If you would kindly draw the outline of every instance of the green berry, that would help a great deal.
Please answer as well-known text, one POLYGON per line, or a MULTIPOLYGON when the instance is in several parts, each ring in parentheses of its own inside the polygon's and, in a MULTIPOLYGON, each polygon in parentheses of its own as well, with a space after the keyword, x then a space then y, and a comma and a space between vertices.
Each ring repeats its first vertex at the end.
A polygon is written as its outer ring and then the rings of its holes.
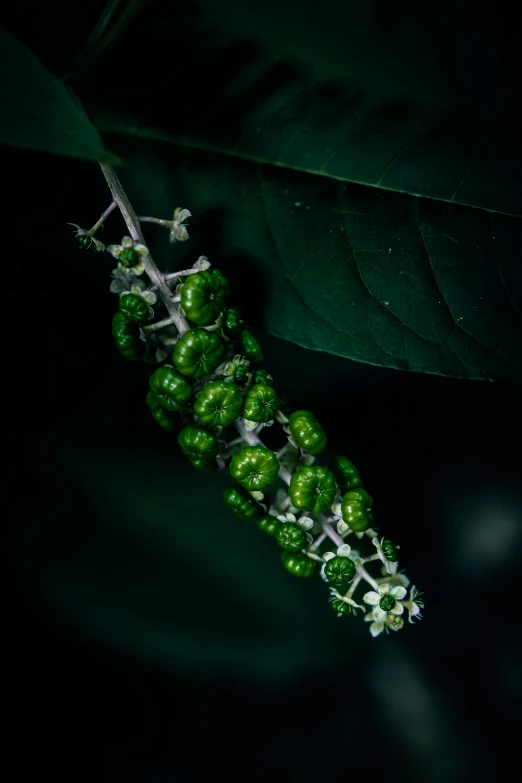
POLYGON ((146 398, 147 404, 151 412, 153 419, 164 429, 168 431, 175 431, 181 429, 181 416, 177 410, 167 410, 161 406, 158 396, 151 391, 149 391, 146 398))
POLYGON ((315 562, 304 554, 289 552, 282 552, 281 559, 283 565, 286 570, 295 576, 306 578, 313 576, 316 568, 315 562))
POLYGON ((230 464, 230 475, 248 491, 265 491, 277 480, 279 469, 279 462, 274 452, 262 446, 247 446, 232 456, 230 464))
POLYGON ((135 249, 131 248, 124 248, 118 256, 118 262, 123 266, 127 268, 132 267, 137 265, 140 259, 140 255, 135 249))
POLYGON ((363 489, 355 489, 346 493, 343 497, 341 507, 343 520, 350 528, 353 532, 363 532, 369 529, 373 523, 373 515, 371 511, 373 503, 372 497, 363 489))
POLYGON ((355 565, 351 559, 341 556, 335 556, 325 563, 324 573, 328 581, 336 585, 340 585, 350 581, 354 578, 356 571, 355 565))
POLYGON ((379 602, 380 608, 387 612, 392 610, 394 607, 396 602, 393 596, 387 594, 382 597, 379 602))
POLYGON ((219 449, 219 445, 217 437, 202 427, 192 425, 188 425, 183 428, 178 437, 178 442, 182 451, 192 461, 199 461, 210 462, 218 453, 219 449))
POLYGON ((178 410, 188 405, 193 395, 193 389, 192 385, 187 378, 171 366, 167 365, 156 370, 152 375, 149 382, 151 390, 157 395, 159 404, 167 410, 178 410))
POLYGON ((282 523, 274 516, 267 514, 257 521, 257 525, 261 530, 269 535, 275 536, 278 530, 282 523))
POLYGON ((197 415, 202 423, 225 427, 231 424, 240 414, 243 401, 240 391, 232 384, 221 381, 215 381, 205 385, 200 393, 197 397, 194 406, 194 411, 197 415))
POLYGON ((253 365, 260 365, 264 359, 261 347, 257 340, 248 330, 244 329, 240 337, 241 350, 245 357, 250 360, 253 365))
POLYGON ((399 557, 398 552, 399 547, 390 540, 386 539, 382 541, 381 546, 383 553, 388 560, 395 563, 398 562, 399 557))
POLYGON ((249 364, 246 362, 236 366, 234 376, 234 381, 240 384, 246 381, 249 371, 249 364))
POLYGON ((286 550, 291 551, 298 551, 302 550, 306 542, 306 536, 303 530, 296 524, 286 522, 286 523, 281 524, 276 533, 276 537, 278 544, 286 550))
POLYGON ((198 378, 211 373, 220 363, 224 350, 224 344, 216 334, 200 328, 186 331, 176 342, 173 353, 173 361, 176 367, 182 374, 192 378, 198 378))
POLYGON ((268 386, 273 386, 273 379, 266 369, 257 369, 254 374, 254 384, 260 384, 268 386))
POLYGON ((337 489, 334 477, 327 468, 315 465, 300 468, 292 476, 289 488, 290 501, 297 509, 303 509, 315 514, 321 513, 331 506, 334 500, 337 489))
POLYGON ((248 390, 245 398, 244 405, 243 414, 246 419, 256 422, 267 422, 273 419, 277 409, 278 399, 276 392, 272 387, 260 384, 256 384, 248 390))
POLYGON ((91 244, 92 241, 90 237, 86 235, 76 235, 76 240, 81 249, 88 249, 91 244))
POLYGON ((141 296, 129 293, 125 293, 120 297, 119 304, 119 309, 130 321, 137 322, 143 322, 151 319, 154 313, 153 309, 148 304, 141 296))
POLYGON ((235 340, 239 338, 244 328, 244 323, 239 312, 236 308, 226 307, 223 313, 221 327, 224 335, 230 339, 235 340))
POLYGON ((215 269, 207 270, 189 276, 181 289, 181 305, 188 318, 193 322, 201 326, 205 326, 214 322, 223 308, 230 294, 227 280, 219 270, 215 269))
POLYGON ((310 411, 300 410, 291 414, 288 424, 292 437, 297 444, 304 450, 313 455, 318 455, 325 449, 327 442, 326 436, 324 430, 315 417, 310 411))
POLYGON ((358 471, 354 464, 350 460, 343 456, 337 456, 330 459, 329 468, 334 475, 340 490, 343 495, 347 492, 357 488, 362 488, 363 484, 358 471))
POLYGON ((338 614, 352 614, 352 609, 350 605, 344 601, 340 600, 341 599, 337 599, 331 602, 332 609, 338 614))
POLYGON ((146 352, 146 347, 144 342, 140 339, 138 324, 130 321, 123 313, 118 311, 113 317, 112 326, 112 332, 116 346, 122 356, 127 359, 135 361, 142 360, 146 352))
MULTIPOLYGON (((264 518, 264 512, 262 507, 243 487, 228 486, 223 493, 223 499, 228 509, 237 517, 243 521, 253 521, 258 520, 260 524, 264 518)), ((265 524, 261 529, 267 529, 265 524)))

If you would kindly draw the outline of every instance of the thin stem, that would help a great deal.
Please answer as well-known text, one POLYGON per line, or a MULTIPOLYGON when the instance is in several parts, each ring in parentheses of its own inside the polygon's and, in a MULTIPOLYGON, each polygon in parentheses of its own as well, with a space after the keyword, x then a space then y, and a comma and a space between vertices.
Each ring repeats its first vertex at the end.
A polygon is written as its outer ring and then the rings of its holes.
POLYGON ((117 206, 116 201, 112 201, 110 205, 103 213, 98 220, 89 231, 89 233, 94 234, 103 224, 106 219, 112 212, 117 206))
POLYGON ((323 529, 323 532, 319 534, 316 540, 310 548, 309 552, 315 552, 326 538, 328 534, 326 534, 323 529))
POLYGON ((144 332, 149 333, 161 329, 165 327, 173 324, 173 319, 169 317, 158 322, 142 327, 144 332))
POLYGON ((343 546, 344 542, 340 535, 333 529, 329 523, 325 523, 327 524, 323 524, 323 530, 326 535, 335 543, 337 547, 343 546))
POLYGON ((173 221, 165 220, 152 217, 142 216, 137 216, 138 221, 141 223, 146 222, 153 223, 170 228, 173 226, 173 221))
POLYGON ((367 581, 372 587, 377 592, 379 586, 376 580, 371 577, 368 573, 363 566, 358 566, 357 570, 361 577, 367 581))
MULTIPOLYGON (((130 235, 134 242, 146 245, 139 221, 112 166, 100 162, 100 166, 114 200, 119 208, 130 235)), ((142 254, 141 259, 151 283, 156 286, 171 319, 181 334, 189 329, 188 323, 171 298, 171 292, 164 280, 162 275, 148 252, 142 254)))
MULTIPOLYGON (((200 270, 193 268, 182 270, 176 272, 163 275, 163 280, 167 282, 174 279, 178 277, 189 276, 187 275, 197 274, 200 270)), ((149 289, 153 291, 157 288, 154 286, 149 289)))
POLYGON ((346 598, 352 598, 353 595, 362 577, 360 575, 356 575, 349 589, 345 595, 346 598))

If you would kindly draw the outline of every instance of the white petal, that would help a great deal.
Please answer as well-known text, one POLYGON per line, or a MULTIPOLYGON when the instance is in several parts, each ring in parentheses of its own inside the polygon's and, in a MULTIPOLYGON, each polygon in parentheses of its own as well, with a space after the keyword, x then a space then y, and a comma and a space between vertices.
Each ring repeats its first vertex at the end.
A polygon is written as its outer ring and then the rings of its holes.
POLYGON ((142 293, 142 297, 149 305, 153 305, 156 303, 157 299, 156 295, 154 292, 150 291, 146 291, 142 293))
POLYGON ((384 628, 384 623, 382 622, 373 622, 371 626, 370 627, 370 632, 373 638, 377 637, 383 630, 384 628))
POLYGON ((331 552, 327 552, 323 554, 323 557, 326 562, 327 561, 335 557, 336 556, 335 553, 331 552))
POLYGON ((341 504, 339 503, 334 503, 332 506, 332 510, 335 516, 341 516, 342 512, 341 504))
POLYGON ((383 584, 379 586, 378 591, 381 596, 383 596, 389 593, 390 589, 390 588, 389 584, 383 584))
POLYGON ((313 526, 314 523, 312 519, 308 517, 301 517, 297 522, 297 523, 302 529, 306 531, 310 530, 313 526))
POLYGON ((208 269, 211 265, 207 257, 203 256, 200 256, 193 266, 193 268, 195 268, 199 270, 200 271, 204 271, 208 269))
POLYGON ((258 423, 250 420, 244 419, 245 428, 247 431, 251 431, 255 429, 257 427, 258 423))
POLYGON ((308 544, 311 545, 313 542, 313 537, 310 533, 306 533, 306 536, 308 544))
POLYGON ((296 518, 294 514, 290 512, 286 512, 286 520, 290 522, 295 523, 296 522, 296 518))
POLYGON ((179 221, 179 222, 183 221, 192 216, 192 213, 188 209, 177 207, 174 211, 174 221, 179 221))
POLYGON ((337 524, 337 532, 341 535, 343 535, 348 529, 348 525, 342 520, 340 520, 337 524))
POLYGON ((404 610, 404 606, 400 603, 396 603, 394 607, 390 610, 392 614, 396 615, 400 615, 402 614, 404 610))
POLYGON ((400 586, 395 586, 397 587, 393 587, 390 591, 390 595, 394 597, 397 600, 402 600, 405 596, 407 592, 407 591, 404 587, 400 586))
POLYGON ((374 620, 379 621, 383 620, 386 616, 387 612, 384 610, 378 605, 373 608, 372 614, 374 619, 374 620))
POLYGON ((412 603, 411 607, 410 611, 409 609, 410 616, 415 616, 419 614, 420 614, 420 608, 416 603, 412 603))
POLYGON ((141 255, 142 255, 148 252, 148 248, 144 245, 139 243, 134 246, 134 250, 135 250, 141 255))
POLYGON ((135 245, 131 237, 127 236, 126 236, 122 238, 121 244, 123 248, 131 248, 135 245))
POLYGON ((344 544, 337 548, 337 555, 343 557, 347 557, 347 559, 350 555, 351 550, 351 546, 347 544, 344 544))
POLYGON ((364 595, 363 599, 365 603, 373 606, 377 605, 379 603, 380 597, 378 593, 374 591, 370 591, 364 595))
POLYGON ((250 493, 255 500, 260 501, 264 498, 264 494, 260 491, 253 490, 255 491, 251 491, 250 493))
POLYGON ((106 249, 113 257, 118 258, 121 253, 124 249, 119 245, 109 245, 106 249))

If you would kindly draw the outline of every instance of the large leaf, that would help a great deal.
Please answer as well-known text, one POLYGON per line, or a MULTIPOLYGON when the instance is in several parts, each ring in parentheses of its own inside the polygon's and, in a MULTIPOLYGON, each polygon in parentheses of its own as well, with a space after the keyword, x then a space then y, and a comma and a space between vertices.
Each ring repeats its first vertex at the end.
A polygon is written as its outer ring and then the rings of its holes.
MULTIPOLYGON (((81 88, 99 128, 132 137, 125 149, 132 169, 132 151, 152 138, 193 152, 168 159, 167 145, 155 150, 166 162, 153 168, 150 159, 130 176, 147 186, 135 184, 134 197, 141 200, 140 211, 167 215, 180 201, 198 215, 221 213, 219 242, 206 231, 201 252, 213 250, 226 265, 226 254, 241 255, 266 283, 266 309, 257 315, 257 325, 301 345, 380 365, 465 378, 516 379, 521 378, 520 274, 518 270, 520 223, 511 217, 522 214, 520 157, 510 123, 486 122, 469 101, 458 103, 449 88, 441 98, 422 103, 401 90, 377 92, 351 70, 348 80, 317 84, 306 73, 276 61, 249 40, 228 42, 212 37, 199 23, 190 3, 184 16, 155 18, 142 18, 139 35, 150 55, 126 66, 127 79, 119 78, 117 51, 102 91, 96 79, 81 88), (167 42, 176 40, 175 56, 167 42)), ((133 49, 132 31, 125 46, 133 49)))
POLYGON ((44 67, 30 50, 6 30, 0 26, 0 98, 3 109, 3 115, 0 130, 0 142, 15 146, 95 161, 118 162, 119 158, 105 149, 99 134, 65 86, 44 67))
POLYGON ((129 164, 122 180, 141 214, 168 216, 174 204, 188 205, 198 218, 193 229, 194 242, 176 248, 173 262, 154 244, 155 257, 170 268, 189 263, 198 252, 209 255, 230 278, 236 301, 242 304, 247 321, 262 325, 273 334, 311 349, 325 351, 377 365, 464 378, 521 380, 522 303, 515 301, 515 291, 520 289, 519 250, 522 239, 522 226, 517 219, 453 205, 328 180, 273 167, 236 163, 232 169, 220 156, 192 152, 183 154, 167 145, 148 144, 149 153, 132 154, 132 143, 118 140, 129 164))

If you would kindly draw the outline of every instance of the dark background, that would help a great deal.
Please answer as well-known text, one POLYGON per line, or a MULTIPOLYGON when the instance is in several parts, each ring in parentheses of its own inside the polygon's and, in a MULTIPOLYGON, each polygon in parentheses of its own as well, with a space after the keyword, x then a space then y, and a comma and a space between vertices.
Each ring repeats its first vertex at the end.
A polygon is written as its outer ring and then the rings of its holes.
MULTIPOLYGON (((169 435, 153 427, 144 400, 149 369, 122 361, 111 342, 110 324, 117 300, 108 290, 112 265, 108 255, 82 254, 76 247, 66 220, 89 227, 108 204, 105 186, 96 166, 3 147, 3 189, 9 201, 4 221, 11 241, 4 254, 5 341, 8 347, 5 397, 7 533, 4 549, 5 713, 4 762, 9 780, 46 781, 64 780, 189 781, 221 777, 234 780, 311 780, 326 776, 413 781, 496 781, 511 773, 517 747, 512 741, 521 698, 519 578, 522 507, 519 449, 520 388, 497 383, 468 382, 376 368, 301 349, 256 331, 277 384, 300 407, 316 410, 329 436, 331 453, 346 452, 357 463, 378 505, 383 531, 401 544, 401 565, 425 594, 426 608, 421 624, 373 641, 364 622, 334 617, 319 580, 302 583, 281 572, 274 543, 222 514, 220 492, 224 477, 193 478, 169 435)), ((102 4, 48 13, 20 3, 2 22, 30 45, 57 74, 78 50, 78 30, 89 29, 102 4)), ((494 16, 486 49, 501 62, 503 24, 494 16)), ((104 241, 118 241, 123 231, 114 216, 104 241)), ((253 290, 251 307, 262 307, 253 290)))

